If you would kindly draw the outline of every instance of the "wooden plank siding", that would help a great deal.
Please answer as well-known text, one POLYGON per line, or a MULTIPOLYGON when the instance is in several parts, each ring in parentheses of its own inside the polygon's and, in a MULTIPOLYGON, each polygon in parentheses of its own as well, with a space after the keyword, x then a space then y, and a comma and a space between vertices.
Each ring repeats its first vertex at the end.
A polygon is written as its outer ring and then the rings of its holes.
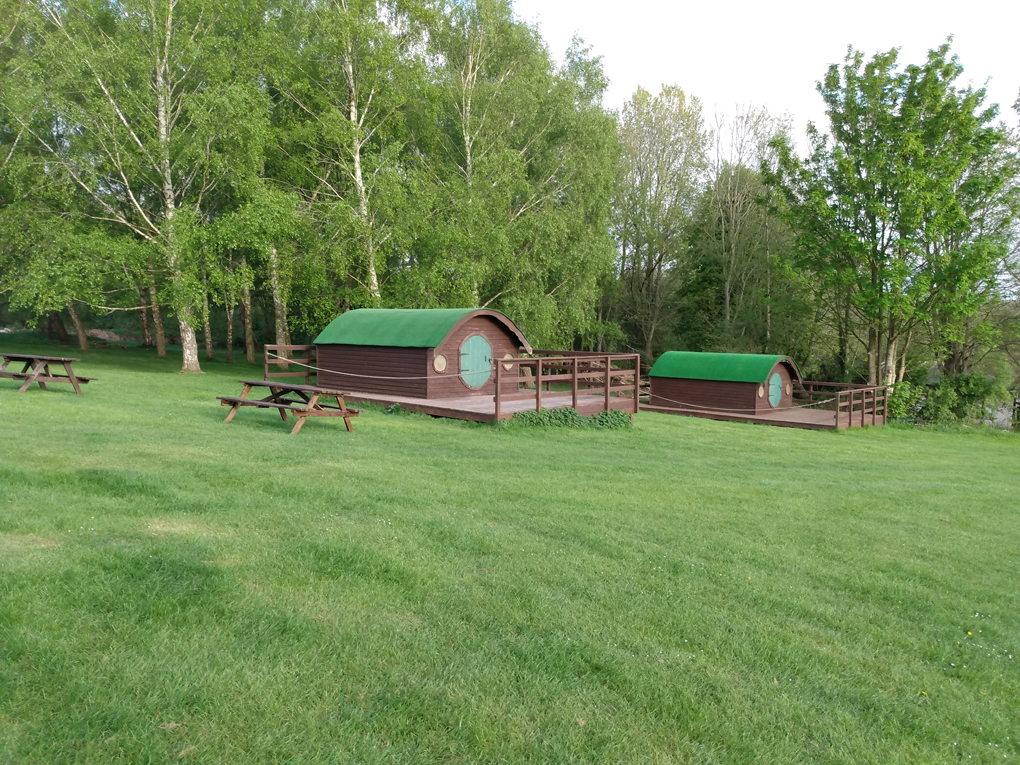
POLYGON ((338 345, 317 345, 318 384, 322 386, 363 392, 422 398, 428 398, 428 376, 431 370, 431 349, 380 346, 338 345))
POLYGON ((666 408, 702 408, 742 415, 748 415, 788 409, 793 405, 793 377, 786 363, 779 362, 770 371, 764 382, 756 383, 664 377, 650 377, 650 406, 666 408), (779 373, 782 380, 782 394, 778 407, 770 407, 768 399, 768 380, 773 373, 779 373))
POLYGON ((745 414, 751 414, 757 411, 756 397, 758 384, 659 377, 651 377, 650 382, 650 406, 667 408, 706 408, 725 411, 729 410, 745 414))
MULTIPOLYGON (((495 396, 495 373, 491 374, 485 384, 477 388, 470 387, 459 377, 461 345, 472 335, 482 335, 491 347, 493 360, 498 361, 508 354, 514 359, 520 356, 519 342, 516 336, 502 323, 488 316, 476 315, 466 319, 456 325, 438 347, 429 350, 427 366, 429 377, 427 398, 434 399, 460 398, 466 396, 495 396), (437 373, 433 367, 434 356, 442 354, 448 359, 445 372, 437 373)), ((511 379, 502 384, 504 393, 517 390, 517 383, 511 379)))
MULTIPOLYGON (((470 396, 492 397, 495 392, 495 374, 480 387, 471 389, 460 377, 460 350, 465 340, 474 335, 482 335, 491 346, 493 358, 497 360, 509 353, 514 359, 520 356, 519 339, 502 323, 488 316, 478 315, 469 317, 457 324, 436 348, 321 344, 317 346, 319 374, 318 382, 322 385, 337 386, 365 393, 432 399, 449 399, 470 396), (444 371, 438 373, 433 366, 434 358, 442 353, 448 361, 444 371), (403 377, 409 379, 378 379, 403 377)), ((504 391, 509 392, 517 389, 515 381, 508 380, 504 385, 504 391)))

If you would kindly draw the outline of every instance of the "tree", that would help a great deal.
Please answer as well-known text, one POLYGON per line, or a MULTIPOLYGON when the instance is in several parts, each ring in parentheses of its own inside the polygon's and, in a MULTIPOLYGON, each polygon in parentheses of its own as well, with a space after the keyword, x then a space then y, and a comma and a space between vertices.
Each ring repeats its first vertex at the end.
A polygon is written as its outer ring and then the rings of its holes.
POLYGON ((869 383, 896 382, 900 346, 920 323, 929 322, 937 311, 957 319, 974 314, 985 298, 978 286, 993 277, 1003 244, 996 234, 985 229, 973 199, 997 194, 1007 180, 988 171, 991 159, 1004 144, 1004 133, 993 125, 996 107, 984 108, 985 90, 956 87, 962 68, 946 44, 930 52, 924 65, 897 69, 897 50, 879 54, 866 63, 861 53, 849 51, 843 67, 832 65, 818 88, 828 108, 829 135, 809 124, 810 155, 804 163, 796 159, 787 141, 776 141, 782 158, 776 170, 762 169, 784 196, 786 218, 797 236, 796 265, 814 275, 823 293, 847 298, 846 305, 866 328, 869 383))
POLYGON ((482 0, 456 8, 434 43, 442 65, 435 73, 436 119, 419 118, 419 125, 435 124, 436 130, 417 130, 423 163, 416 168, 435 211, 429 226, 420 232, 415 249, 415 272, 405 271, 400 281, 442 304, 497 307, 515 316, 537 342, 571 344, 592 325, 600 277, 612 271, 612 242, 606 234, 616 148, 613 120, 600 104, 606 83, 599 60, 576 38, 567 52, 563 68, 556 68, 536 31, 514 19, 506 0, 482 0))
POLYGON ((64 3, 39 2, 26 17, 32 42, 17 60, 18 71, 5 98, 6 115, 33 143, 31 148, 45 165, 45 183, 63 184, 72 190, 67 209, 52 212, 79 214, 110 231, 133 236, 147 247, 156 268, 168 275, 168 300, 179 321, 183 354, 182 372, 200 372, 195 329, 202 292, 196 269, 195 228, 209 222, 219 188, 257 170, 266 112, 263 96, 251 81, 234 77, 237 45, 231 22, 241 18, 241 10, 207 0, 133 0, 103 7, 74 0, 64 3))
POLYGON ((706 169, 709 135, 704 125, 699 99, 689 97, 677 86, 665 86, 657 97, 640 88, 625 105, 619 120, 621 155, 613 228, 618 250, 618 272, 621 285, 621 319, 635 331, 646 360, 654 358, 656 333, 668 321, 671 302, 679 288, 692 274, 688 244, 689 229, 706 169))
POLYGON ((331 0, 296 4, 293 25, 280 25, 273 88, 279 91, 278 120, 280 140, 289 158, 279 169, 279 178, 302 190, 309 210, 319 223, 329 255, 339 262, 345 280, 355 285, 354 304, 381 305, 386 262, 400 236, 400 209, 407 200, 401 159, 408 140, 403 114, 422 77, 424 38, 419 18, 429 12, 431 3, 365 0, 331 0))

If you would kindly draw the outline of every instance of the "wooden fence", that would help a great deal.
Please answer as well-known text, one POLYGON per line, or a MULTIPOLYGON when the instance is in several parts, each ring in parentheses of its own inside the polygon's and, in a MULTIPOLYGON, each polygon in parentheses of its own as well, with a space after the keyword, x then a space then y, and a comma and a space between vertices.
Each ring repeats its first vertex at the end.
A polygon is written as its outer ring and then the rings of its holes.
POLYGON ((803 381, 801 388, 795 389, 794 394, 798 401, 807 404, 817 404, 814 410, 832 410, 837 428, 885 424, 887 420, 888 391, 886 386, 871 386, 863 384, 837 383, 810 381, 803 381))
POLYGON ((310 385, 315 377, 316 353, 314 345, 298 345, 266 344, 264 348, 264 380, 288 377, 303 377, 306 385, 310 385), (292 366, 299 371, 290 371, 292 366))
POLYGON ((640 401, 640 354, 603 354, 583 352, 535 350, 528 358, 495 359, 495 419, 499 421, 503 402, 533 400, 535 411, 542 411, 544 394, 570 394, 572 407, 576 410, 580 404, 591 404, 596 394, 601 398, 602 410, 621 409, 634 413, 638 412, 640 401))

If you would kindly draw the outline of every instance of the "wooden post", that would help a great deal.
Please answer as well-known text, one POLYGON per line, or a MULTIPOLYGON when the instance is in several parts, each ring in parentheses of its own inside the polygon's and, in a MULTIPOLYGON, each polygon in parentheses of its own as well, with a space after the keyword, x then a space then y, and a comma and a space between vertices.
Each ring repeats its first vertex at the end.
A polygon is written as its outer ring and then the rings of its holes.
POLYGON ((635 414, 639 412, 640 380, 640 355, 635 356, 634 381, 634 412, 635 414))
POLYGON ((536 360, 536 411, 541 411, 542 397, 542 385, 541 381, 542 373, 542 359, 540 358, 536 360))
POLYGON ((499 421, 501 413, 501 370, 502 364, 497 361, 495 372, 495 386, 494 407, 495 421, 499 421))
POLYGON ((578 357, 574 356, 572 359, 572 408, 577 409, 578 403, 578 357))
POLYGON ((605 360, 606 369, 605 370, 605 401, 604 406, 606 411, 610 411, 611 377, 611 357, 606 355, 605 360))

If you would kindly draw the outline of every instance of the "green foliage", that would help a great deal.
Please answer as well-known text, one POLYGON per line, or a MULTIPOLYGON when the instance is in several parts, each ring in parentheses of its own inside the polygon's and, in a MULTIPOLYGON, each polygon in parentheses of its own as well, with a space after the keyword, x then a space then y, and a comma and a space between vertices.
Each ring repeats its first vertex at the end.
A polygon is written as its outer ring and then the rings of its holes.
POLYGON ((663 327, 669 325, 675 313, 677 291, 689 281, 696 268, 689 256, 689 229, 698 202, 702 177, 706 167, 709 133, 704 124, 701 101, 675 86, 664 86, 657 97, 639 87, 619 116, 621 150, 612 227, 617 246, 619 284, 610 307, 612 315, 625 328, 648 365, 654 361, 663 327))
POLYGON ((905 379, 889 389, 887 405, 889 417, 895 419, 915 419, 919 416, 921 404, 925 395, 925 386, 912 383, 905 379))
POLYGON ((889 398, 889 411, 892 418, 917 420, 935 424, 946 424, 964 421, 980 421, 993 416, 1003 405, 1012 401, 1012 395, 1004 383, 983 373, 973 373, 944 378, 936 384, 920 385, 905 381, 896 384, 889 398))
POLYGON ((631 414, 620 410, 609 410, 586 416, 569 407, 555 409, 529 410, 515 413, 513 419, 499 423, 504 427, 555 427, 608 429, 632 428, 631 414))
POLYGON ((866 61, 861 53, 849 51, 843 67, 832 65, 819 86, 829 117, 829 134, 809 126, 810 157, 803 163, 794 156, 787 141, 775 142, 781 157, 775 169, 762 166, 768 180, 784 193, 783 213, 797 238, 792 256, 797 268, 815 276, 818 292, 846 334, 850 310, 860 318, 868 334, 869 382, 878 383, 879 368, 884 362, 887 380, 894 380, 897 347, 915 327, 924 326, 933 337, 951 338, 959 322, 973 316, 989 299, 998 261, 1003 257, 1015 203, 1017 171, 1005 133, 993 124, 997 108, 984 106, 985 91, 956 85, 963 71, 946 44, 930 52, 924 65, 899 68, 896 49, 866 61))

